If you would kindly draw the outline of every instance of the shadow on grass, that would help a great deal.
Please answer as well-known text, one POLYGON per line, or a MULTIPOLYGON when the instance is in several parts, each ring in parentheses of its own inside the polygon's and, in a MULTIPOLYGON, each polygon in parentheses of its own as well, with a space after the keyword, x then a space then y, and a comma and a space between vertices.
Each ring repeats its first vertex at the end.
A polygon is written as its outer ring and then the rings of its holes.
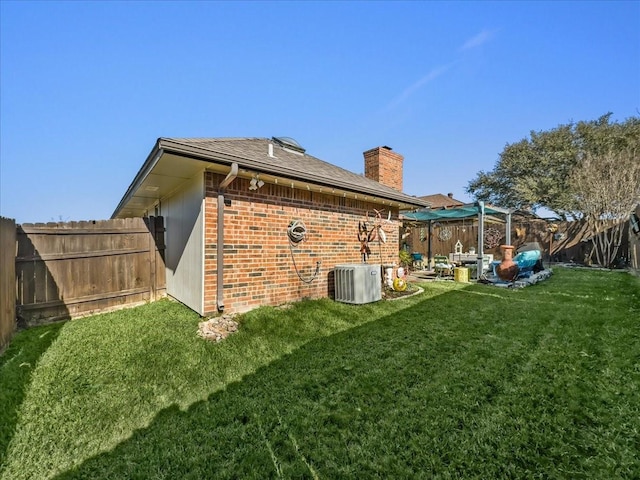
MULTIPOLYGON (((472 426, 474 412, 493 401, 503 380, 514 375, 513 365, 520 364, 540 337, 535 329, 519 329, 508 336, 491 335, 495 317, 477 307, 472 317, 466 314, 466 295, 462 289, 429 299, 379 320, 311 342, 183 411, 176 406, 161 411, 147 428, 138 431, 114 449, 84 461, 81 465, 60 475, 57 479, 92 478, 364 478, 376 477, 410 478, 419 473, 441 475, 471 474, 490 477, 510 474, 495 451, 495 463, 474 462, 468 459, 487 454, 475 442, 472 426)), ((500 445, 505 456, 510 453, 511 444, 500 445)))
MULTIPOLYGON (((211 396, 205 401, 194 404, 185 412, 174 406, 160 412, 148 428, 136 431, 131 438, 110 451, 86 460, 78 467, 56 477, 60 479, 95 478, 300 478, 351 476, 362 472, 357 445, 363 432, 349 431, 360 418, 365 432, 377 423, 376 418, 393 405, 398 387, 408 380, 402 365, 415 364, 420 342, 412 341, 425 326, 417 319, 425 307, 418 304, 396 316, 391 316, 336 334, 314 340, 211 396), (372 418, 370 409, 378 412, 372 418)), ((373 435, 369 451, 374 452, 380 435, 373 435)))
MULTIPOLYGON (((160 411, 149 424, 112 449, 85 460, 56 478, 376 478, 455 477, 491 478, 558 477, 624 478, 609 465, 628 467, 630 446, 639 439, 632 432, 633 422, 611 426, 603 420, 620 406, 620 412, 611 419, 630 418, 639 396, 618 369, 607 374, 620 385, 614 395, 597 388, 605 379, 592 375, 589 368, 605 368, 594 354, 605 333, 619 335, 621 352, 638 350, 637 340, 627 334, 633 329, 624 308, 617 315, 616 328, 606 328, 613 318, 610 309, 597 297, 567 293, 560 274, 557 280, 515 291, 475 285, 421 301, 378 320, 310 342, 184 410, 174 406, 160 411), (607 459, 601 442, 606 436, 613 446, 607 459), (512 308, 514 299, 523 306, 512 308)), ((633 360, 616 354, 628 372, 633 360)), ((277 335, 278 323, 274 324, 266 335, 277 335)), ((201 365, 202 376, 215 366, 201 365)))
POLYGON ((18 412, 29 386, 33 372, 40 358, 55 341, 64 323, 61 322, 33 328, 16 333, 7 349, 0 358, 0 407, 0 457, 0 466, 4 463, 8 446, 15 432, 18 418, 18 412))

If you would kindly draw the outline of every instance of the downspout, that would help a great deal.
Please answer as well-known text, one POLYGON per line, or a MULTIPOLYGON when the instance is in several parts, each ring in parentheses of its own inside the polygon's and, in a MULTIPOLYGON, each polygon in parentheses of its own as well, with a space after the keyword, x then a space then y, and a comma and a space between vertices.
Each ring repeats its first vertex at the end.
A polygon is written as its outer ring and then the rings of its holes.
POLYGON ((234 162, 231 166, 231 170, 220 184, 218 189, 217 208, 217 231, 216 254, 217 286, 217 308, 220 313, 224 310, 223 282, 224 254, 224 210, 225 204, 224 191, 232 181, 236 178, 238 171, 238 164, 234 162))

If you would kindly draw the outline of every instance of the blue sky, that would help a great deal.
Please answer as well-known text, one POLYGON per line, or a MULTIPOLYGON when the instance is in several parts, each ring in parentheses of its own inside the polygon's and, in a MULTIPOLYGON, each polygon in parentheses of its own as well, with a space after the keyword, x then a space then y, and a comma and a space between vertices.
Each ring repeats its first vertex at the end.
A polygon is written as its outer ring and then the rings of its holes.
POLYGON ((1 0, 0 10, 0 215, 24 222, 108 219, 158 137, 293 137, 312 155, 357 173, 364 172, 362 151, 385 144, 404 155, 404 191, 412 196, 452 192, 457 199, 468 201, 465 188, 478 171, 492 169, 505 145, 525 138, 531 130, 545 130, 570 121, 591 120, 612 111, 614 121, 640 115, 640 1, 539 2, 73 2, 1 0))

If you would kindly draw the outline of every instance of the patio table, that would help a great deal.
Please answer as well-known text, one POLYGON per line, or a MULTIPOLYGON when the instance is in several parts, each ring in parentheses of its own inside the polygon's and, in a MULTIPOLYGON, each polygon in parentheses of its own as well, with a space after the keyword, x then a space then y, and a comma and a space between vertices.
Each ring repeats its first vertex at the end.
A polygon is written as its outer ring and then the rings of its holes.
MULTIPOLYGON (((451 263, 462 265, 472 265, 477 264, 478 257, 476 253, 449 253, 449 259, 451 263)), ((489 270, 490 265, 493 260, 493 254, 483 254, 483 271, 489 270)))

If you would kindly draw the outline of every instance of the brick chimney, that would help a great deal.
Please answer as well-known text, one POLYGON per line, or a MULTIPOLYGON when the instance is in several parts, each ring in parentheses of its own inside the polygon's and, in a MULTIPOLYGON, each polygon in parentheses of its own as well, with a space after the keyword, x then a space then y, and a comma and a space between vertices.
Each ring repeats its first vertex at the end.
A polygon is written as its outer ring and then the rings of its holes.
POLYGON ((391 147, 386 146, 382 146, 368 150, 363 153, 365 162, 365 177, 376 181, 382 184, 393 188, 402 191, 403 187, 403 156, 392 151, 391 147))

